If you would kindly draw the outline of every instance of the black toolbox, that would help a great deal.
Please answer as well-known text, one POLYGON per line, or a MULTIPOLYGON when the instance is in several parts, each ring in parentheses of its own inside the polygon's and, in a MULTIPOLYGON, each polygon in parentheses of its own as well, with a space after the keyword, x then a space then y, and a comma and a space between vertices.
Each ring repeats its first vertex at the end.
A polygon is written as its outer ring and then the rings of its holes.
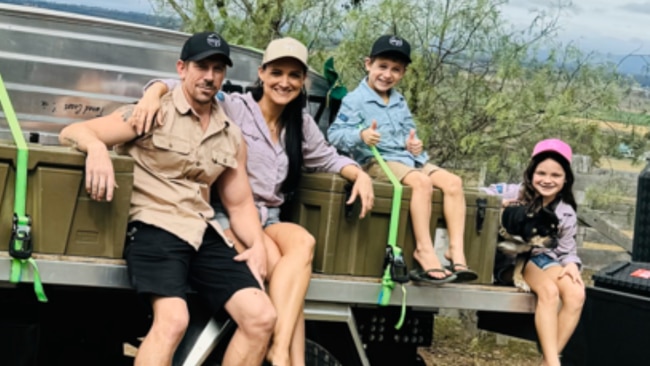
POLYGON ((595 273, 593 277, 595 287, 604 288, 627 293, 650 297, 650 263, 638 262, 628 262, 615 262, 595 273))

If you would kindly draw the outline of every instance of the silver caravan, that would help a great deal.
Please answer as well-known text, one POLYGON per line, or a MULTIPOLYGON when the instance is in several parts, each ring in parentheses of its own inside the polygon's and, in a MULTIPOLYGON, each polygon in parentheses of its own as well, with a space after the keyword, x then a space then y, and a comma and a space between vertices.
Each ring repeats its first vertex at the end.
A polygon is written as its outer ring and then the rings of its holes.
MULTIPOLYGON (((188 35, 184 33, 116 21, 63 13, 42 9, 0 4, 0 73, 4 80, 23 130, 32 140, 47 144, 56 143, 56 135, 66 124, 107 114, 123 103, 134 103, 142 94, 142 86, 152 78, 177 78, 175 66, 182 45, 188 35)), ((231 51, 234 66, 228 70, 227 79, 224 84, 225 91, 243 91, 257 79, 257 67, 261 64, 261 51, 234 45, 231 51)), ((324 78, 310 69, 307 86, 310 97, 310 111, 314 116, 323 117, 324 102, 328 87, 324 78)), ((8 131, 4 113, 0 113, 0 137, 5 136, 8 131)))

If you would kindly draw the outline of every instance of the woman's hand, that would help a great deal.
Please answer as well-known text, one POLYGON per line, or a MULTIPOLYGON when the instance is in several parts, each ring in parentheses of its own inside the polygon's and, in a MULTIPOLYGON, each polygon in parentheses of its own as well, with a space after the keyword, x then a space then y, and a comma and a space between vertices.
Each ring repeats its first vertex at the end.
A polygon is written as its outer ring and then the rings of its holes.
POLYGON ((359 169, 352 190, 349 200, 345 203, 349 205, 353 203, 358 196, 361 200, 362 206, 359 218, 364 218, 367 213, 370 212, 374 204, 374 192, 372 184, 372 180, 368 174, 359 169))
POLYGON ((161 97, 167 92, 167 86, 160 82, 156 82, 149 87, 145 92, 143 96, 136 105, 130 117, 127 122, 131 125, 139 136, 149 132, 154 122, 161 127, 163 122, 158 113, 161 107, 161 97))

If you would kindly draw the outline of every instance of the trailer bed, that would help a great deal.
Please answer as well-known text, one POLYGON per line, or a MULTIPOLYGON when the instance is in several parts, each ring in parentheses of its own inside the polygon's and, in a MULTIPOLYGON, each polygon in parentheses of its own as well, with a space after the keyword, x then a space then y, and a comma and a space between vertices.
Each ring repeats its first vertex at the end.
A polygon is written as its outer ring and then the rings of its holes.
MULTIPOLYGON (((448 308, 520 313, 533 313, 535 302, 533 295, 519 292, 512 287, 464 284, 447 284, 439 286, 417 285, 411 282, 404 285, 407 292, 407 305, 421 310, 430 309, 448 308)), ((42 282, 46 285, 119 289, 131 289, 124 260, 42 254, 33 254, 39 266, 42 282)), ((317 274, 314 272, 306 298, 307 301, 364 305, 376 305, 380 286, 380 278, 317 274)), ((0 252, 0 282, 8 283, 11 269, 11 260, 7 252, 0 252)), ((402 296, 399 286, 394 289, 390 305, 400 305, 402 296)), ((32 271, 28 268, 23 275, 23 282, 32 282, 32 271)))

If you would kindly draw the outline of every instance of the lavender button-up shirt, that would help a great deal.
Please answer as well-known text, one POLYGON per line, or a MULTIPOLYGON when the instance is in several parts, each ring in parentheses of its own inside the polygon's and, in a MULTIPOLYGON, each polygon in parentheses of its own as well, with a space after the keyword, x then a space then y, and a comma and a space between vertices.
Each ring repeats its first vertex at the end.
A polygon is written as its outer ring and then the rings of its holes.
MULTIPOLYGON (((577 254, 577 245, 576 241, 577 227, 577 215, 574 209, 568 204, 561 200, 555 209, 555 213, 559 220, 559 241, 558 246, 554 249, 536 249, 533 254, 538 254, 543 253, 558 261, 564 266, 572 262, 581 267, 581 261, 577 254)), ((489 194, 499 195, 504 199, 517 199, 521 188, 521 184, 512 184, 500 183, 491 185, 480 190, 489 194)))
MULTIPOLYGON (((230 94, 218 93, 217 99, 227 115, 240 127, 248 148, 247 170, 257 208, 270 207, 279 207, 284 201, 284 197, 280 190, 282 185, 288 174, 288 157, 284 147, 285 141, 285 132, 281 132, 279 144, 273 142, 265 120, 257 103, 250 93, 243 94, 235 93, 230 94)), ((302 145, 303 161, 306 168, 324 172, 339 173, 345 165, 357 165, 352 159, 339 155, 334 147, 329 145, 312 117, 308 113, 303 113, 303 128, 304 140, 302 145)))
MULTIPOLYGON (((288 174, 288 156, 284 148, 285 142, 285 131, 281 131, 280 140, 277 144, 273 142, 265 120, 259 106, 250 93, 243 94, 237 93, 227 94, 220 91, 216 97, 219 104, 230 119, 241 128, 243 138, 247 145, 247 171, 253 194, 255 203, 260 212, 261 222, 266 222, 268 215, 268 208, 281 206, 285 198, 281 191, 281 187, 288 174)), ((310 169, 321 172, 339 173, 347 165, 359 166, 354 160, 338 154, 335 148, 328 143, 312 117, 306 111, 303 115, 303 132, 304 138, 302 146, 303 160, 304 167, 310 169)), ((145 86, 145 90, 152 84, 159 81, 165 83, 170 90, 180 83, 176 79, 156 79, 151 81, 145 86)))

